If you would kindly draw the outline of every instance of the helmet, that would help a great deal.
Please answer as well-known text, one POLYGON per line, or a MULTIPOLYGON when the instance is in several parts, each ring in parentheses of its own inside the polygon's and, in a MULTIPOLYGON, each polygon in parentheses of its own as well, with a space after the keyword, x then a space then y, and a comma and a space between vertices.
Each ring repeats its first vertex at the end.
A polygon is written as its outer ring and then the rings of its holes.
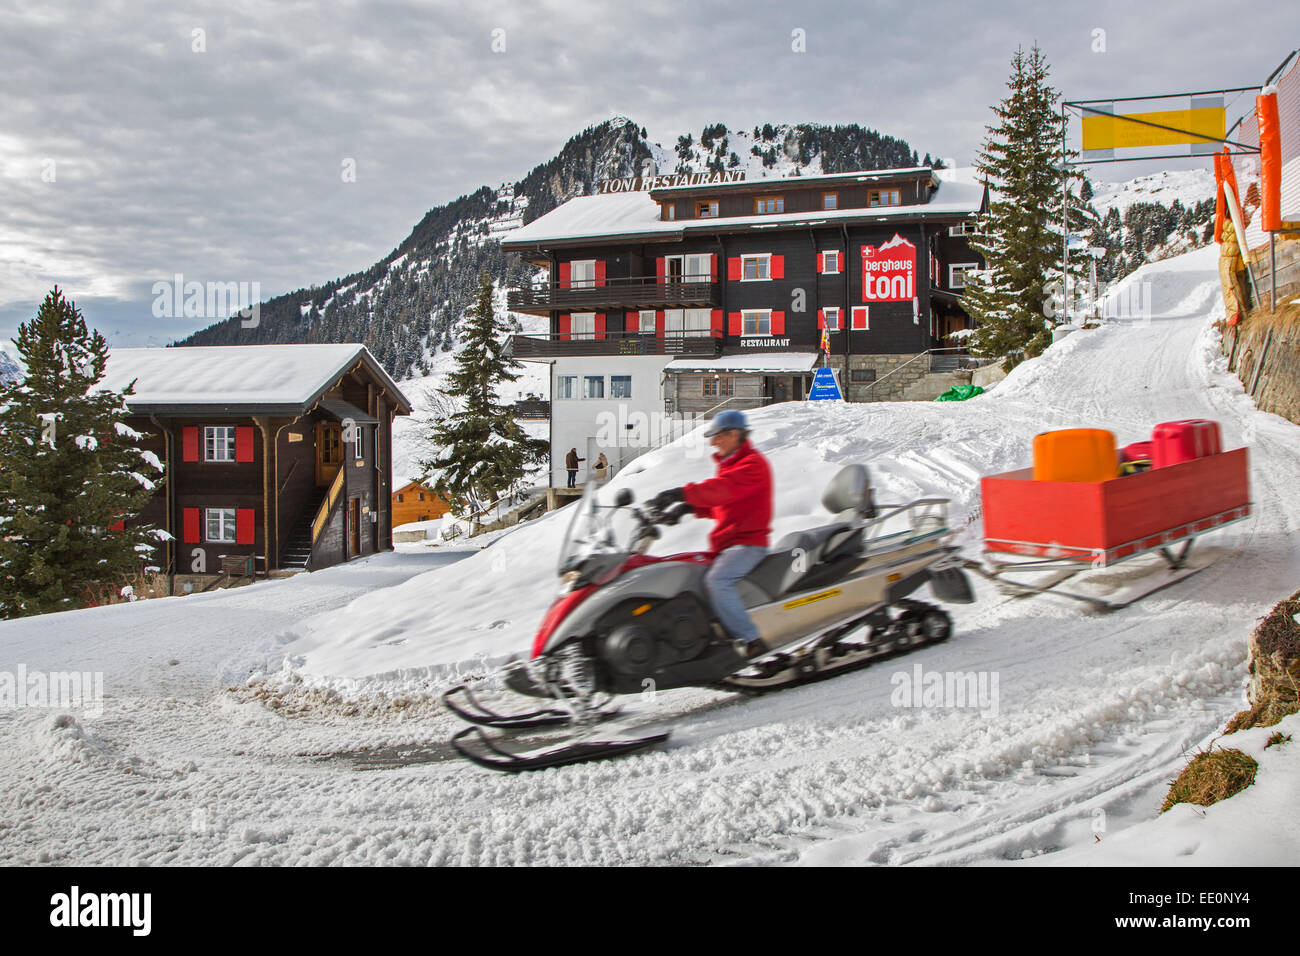
POLYGON ((709 427, 705 432, 705 437, 711 437, 723 431, 734 429, 748 431, 749 427, 747 418, 743 412, 733 409, 719 412, 715 415, 709 427))

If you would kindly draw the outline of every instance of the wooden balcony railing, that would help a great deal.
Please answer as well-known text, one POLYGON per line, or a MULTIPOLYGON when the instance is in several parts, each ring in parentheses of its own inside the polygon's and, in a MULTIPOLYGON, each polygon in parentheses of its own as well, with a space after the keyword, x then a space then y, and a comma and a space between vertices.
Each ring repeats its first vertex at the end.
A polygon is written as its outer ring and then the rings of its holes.
POLYGON ((643 277, 544 283, 508 291, 508 307, 511 311, 542 314, 555 310, 586 311, 650 308, 714 308, 720 303, 717 281, 705 276, 684 279, 643 277))
POLYGON ((687 335, 670 333, 660 336, 650 333, 606 332, 599 339, 592 333, 581 333, 546 335, 512 335, 509 341, 511 353, 517 359, 539 357, 597 355, 696 355, 714 356, 720 351, 721 333, 687 335))

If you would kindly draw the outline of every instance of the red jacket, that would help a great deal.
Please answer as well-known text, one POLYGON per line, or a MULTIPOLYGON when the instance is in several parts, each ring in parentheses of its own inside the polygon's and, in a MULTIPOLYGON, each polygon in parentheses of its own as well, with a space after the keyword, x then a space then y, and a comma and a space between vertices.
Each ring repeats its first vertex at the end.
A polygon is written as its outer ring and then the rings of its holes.
POLYGON ((773 483, 769 462, 746 440, 733 454, 724 459, 715 453, 713 457, 717 464, 717 475, 702 482, 686 484, 683 488, 684 498, 698 517, 714 519, 717 523, 710 535, 710 549, 716 553, 732 546, 743 545, 768 546, 773 504, 773 483))

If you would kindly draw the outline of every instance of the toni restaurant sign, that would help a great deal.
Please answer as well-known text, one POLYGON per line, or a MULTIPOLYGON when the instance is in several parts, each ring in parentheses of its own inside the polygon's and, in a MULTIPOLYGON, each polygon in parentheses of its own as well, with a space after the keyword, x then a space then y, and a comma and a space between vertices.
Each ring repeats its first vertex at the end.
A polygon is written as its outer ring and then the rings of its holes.
POLYGON ((603 180, 597 185, 598 194, 646 191, 654 189, 683 186, 708 185, 743 181, 746 177, 743 171, 736 170, 731 171, 700 173, 688 173, 603 180))
POLYGON ((868 245, 861 246, 863 276, 863 302, 876 302, 909 301, 916 295, 916 246, 896 233, 891 240, 882 244, 879 248, 868 245))

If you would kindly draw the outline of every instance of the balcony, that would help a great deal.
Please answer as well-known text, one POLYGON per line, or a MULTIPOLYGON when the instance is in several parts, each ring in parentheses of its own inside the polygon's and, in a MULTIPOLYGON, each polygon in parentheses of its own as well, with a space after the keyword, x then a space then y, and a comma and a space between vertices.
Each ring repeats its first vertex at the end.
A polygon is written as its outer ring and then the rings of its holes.
POLYGON ((515 334, 509 338, 509 348, 512 356, 517 359, 594 355, 677 355, 714 356, 718 354, 722 337, 716 333, 697 335, 670 334, 663 336, 645 333, 608 332, 600 339, 589 333, 542 335, 515 334))
POLYGON ((541 315, 554 311, 587 311, 680 308, 717 308, 720 301, 717 281, 705 276, 691 276, 691 281, 669 278, 646 277, 597 280, 577 280, 566 283, 551 282, 508 291, 508 307, 510 311, 541 315))

